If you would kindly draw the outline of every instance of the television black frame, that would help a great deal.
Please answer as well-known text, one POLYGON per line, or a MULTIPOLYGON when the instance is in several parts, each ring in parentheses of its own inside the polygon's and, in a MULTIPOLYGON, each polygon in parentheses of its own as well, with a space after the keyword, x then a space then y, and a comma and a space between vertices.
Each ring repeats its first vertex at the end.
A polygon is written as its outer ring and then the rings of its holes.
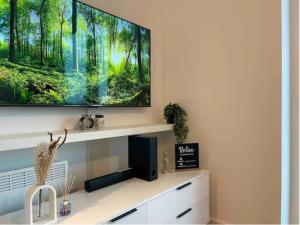
POLYGON ((51 108, 74 108, 72 107, 80 108, 78 107, 85 108, 136 108, 148 108, 152 107, 152 58, 151 51, 152 47, 151 42, 152 35, 151 34, 151 29, 133 22, 129 20, 122 18, 106 11, 95 7, 85 3, 79 0, 75 0, 75 1, 92 8, 122 20, 145 29, 149 30, 150 35, 149 44, 149 57, 150 55, 149 61, 150 81, 150 104, 148 105, 134 105, 114 104, 84 104, 86 105, 78 104, 74 104, 70 105, 64 104, 1 104, 0 102, 0 108, 3 107, 30 107, 51 108))

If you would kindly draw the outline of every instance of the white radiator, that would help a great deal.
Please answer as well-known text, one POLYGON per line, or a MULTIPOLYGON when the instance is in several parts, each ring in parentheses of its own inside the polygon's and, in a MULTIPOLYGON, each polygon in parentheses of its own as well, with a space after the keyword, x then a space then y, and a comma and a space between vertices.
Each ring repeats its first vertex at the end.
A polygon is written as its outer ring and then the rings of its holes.
MULTIPOLYGON (((0 215, 16 210, 15 208, 12 208, 16 201, 24 201, 24 197, 25 193, 31 186, 35 185, 36 181, 36 177, 34 167, 25 168, 16 170, 2 172, 0 174, 0 215)), ((45 183, 53 185, 59 192, 59 184, 63 182, 68 173, 68 161, 63 161, 61 162, 55 162, 49 170, 48 176, 45 183)))

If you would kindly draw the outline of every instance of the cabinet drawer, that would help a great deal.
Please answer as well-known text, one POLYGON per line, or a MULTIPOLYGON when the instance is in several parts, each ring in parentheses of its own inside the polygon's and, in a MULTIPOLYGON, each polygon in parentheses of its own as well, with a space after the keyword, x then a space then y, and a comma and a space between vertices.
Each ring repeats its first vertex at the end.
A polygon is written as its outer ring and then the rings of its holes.
POLYGON ((203 199, 209 197, 209 176, 207 175, 208 176, 203 176, 199 178, 185 184, 181 186, 176 188, 176 200, 177 210, 176 212, 177 214, 197 204, 203 199))
POLYGON ((209 198, 208 198, 201 200, 198 204, 192 207, 186 209, 180 213, 172 220, 167 223, 170 224, 205 224, 209 222, 209 198))
POLYGON ((198 204, 201 200, 207 198, 209 195, 209 176, 207 175, 196 179, 186 183, 163 195, 149 202, 147 205, 148 223, 151 224, 161 224, 166 223, 171 220, 176 216, 193 206, 198 204))
POLYGON ((119 215, 120 216, 115 217, 108 222, 109 224, 113 223, 118 224, 146 224, 147 222, 147 210, 146 205, 144 205, 137 207, 138 208, 131 209, 124 213, 119 215))
POLYGON ((165 223, 169 221, 173 218, 177 211, 176 202, 176 192, 177 191, 173 190, 149 202, 147 205, 148 223, 151 224, 161 224, 165 223))

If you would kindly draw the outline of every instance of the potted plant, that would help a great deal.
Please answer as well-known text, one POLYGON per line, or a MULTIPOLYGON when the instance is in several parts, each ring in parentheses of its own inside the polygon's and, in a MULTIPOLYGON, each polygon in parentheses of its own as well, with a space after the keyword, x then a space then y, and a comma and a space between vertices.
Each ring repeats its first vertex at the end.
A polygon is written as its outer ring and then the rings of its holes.
POLYGON ((199 147, 198 143, 183 144, 186 139, 189 131, 187 124, 186 126, 187 118, 187 114, 185 110, 177 103, 169 103, 164 109, 164 117, 168 124, 174 124, 173 129, 176 139, 177 143, 175 146, 175 151, 176 169, 199 168, 199 147))
POLYGON ((175 103, 174 104, 170 103, 164 108, 164 117, 166 120, 168 124, 174 124, 174 133, 176 137, 178 144, 183 144, 184 141, 187 137, 188 131, 188 126, 186 125, 187 119, 187 114, 186 112, 179 104, 175 103))

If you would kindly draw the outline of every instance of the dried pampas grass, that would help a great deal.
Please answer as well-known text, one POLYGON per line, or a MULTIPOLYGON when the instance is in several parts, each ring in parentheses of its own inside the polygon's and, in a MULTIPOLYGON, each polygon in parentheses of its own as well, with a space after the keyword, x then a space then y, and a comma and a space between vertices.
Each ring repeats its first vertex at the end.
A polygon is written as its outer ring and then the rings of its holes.
MULTIPOLYGON (((48 174, 49 169, 51 166, 56 157, 56 156, 58 149, 62 147, 66 140, 67 136, 67 131, 65 128, 65 136, 62 142, 63 143, 60 143, 61 137, 60 137, 55 140, 53 140, 53 134, 49 132, 50 138, 50 143, 42 142, 44 143, 39 144, 36 148, 34 160, 34 167, 36 174, 37 182, 36 186, 40 186, 44 185, 48 174)), ((38 213, 38 217, 41 217, 43 213, 42 212, 42 203, 43 201, 42 190, 39 190, 39 198, 38 213)))
POLYGON ((48 174, 49 169, 56 158, 57 151, 58 147, 57 142, 53 142, 49 143, 44 142, 39 144, 36 149, 35 156, 35 161, 34 166, 36 174, 37 180, 37 185, 41 185, 45 184, 45 181, 48 174))
POLYGON ((55 140, 52 139, 52 134, 50 134, 50 143, 48 143, 44 142, 39 144, 36 148, 34 162, 34 166, 36 174, 37 180, 37 185, 44 185, 48 174, 49 169, 56 158, 57 152, 60 147, 64 144, 67 136, 67 130, 65 130, 65 137, 62 143, 60 143, 61 137, 55 140))

